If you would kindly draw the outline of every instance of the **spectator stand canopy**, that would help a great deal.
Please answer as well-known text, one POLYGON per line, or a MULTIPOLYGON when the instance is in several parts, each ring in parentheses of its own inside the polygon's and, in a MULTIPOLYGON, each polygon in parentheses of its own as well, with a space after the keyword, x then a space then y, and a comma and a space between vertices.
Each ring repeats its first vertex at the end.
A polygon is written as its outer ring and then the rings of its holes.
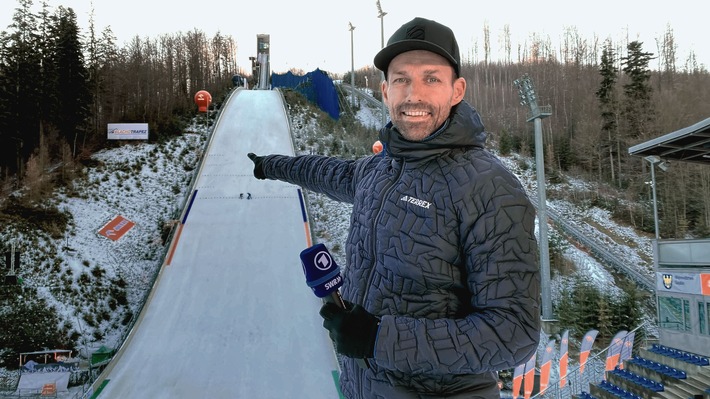
MULTIPOLYGON (((655 272, 656 286, 655 294, 659 327, 660 344, 704 356, 710 356, 710 238, 690 239, 660 239, 657 226, 656 231, 657 239, 653 241, 653 268, 655 272)), ((641 157, 651 163, 652 178, 655 165, 661 166, 668 162, 687 162, 710 166, 710 117, 690 126, 634 146, 629 148, 629 154, 641 157)), ((657 207, 654 193, 654 209, 657 207)))
POLYGON ((656 156, 663 160, 677 161, 706 164, 710 166, 710 118, 709 118, 690 126, 662 136, 636 145, 629 148, 629 154, 635 156, 643 157, 652 156, 656 156))

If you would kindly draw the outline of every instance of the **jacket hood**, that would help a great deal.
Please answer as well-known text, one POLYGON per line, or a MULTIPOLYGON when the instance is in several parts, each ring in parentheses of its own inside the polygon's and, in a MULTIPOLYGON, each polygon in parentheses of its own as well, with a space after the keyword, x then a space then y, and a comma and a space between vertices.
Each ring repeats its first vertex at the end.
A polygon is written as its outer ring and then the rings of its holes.
POLYGON ((487 137, 484 126, 477 111, 464 100, 452 108, 451 115, 437 131, 421 141, 412 141, 405 139, 391 121, 379 131, 379 138, 383 145, 387 154, 395 158, 402 158, 408 161, 424 160, 455 148, 470 147, 483 147, 487 137))

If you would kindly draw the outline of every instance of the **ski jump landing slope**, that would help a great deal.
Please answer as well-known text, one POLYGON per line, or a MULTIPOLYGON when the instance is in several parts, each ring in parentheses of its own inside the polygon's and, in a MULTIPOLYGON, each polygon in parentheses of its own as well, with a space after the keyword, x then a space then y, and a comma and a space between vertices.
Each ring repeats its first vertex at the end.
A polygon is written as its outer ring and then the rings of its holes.
POLYGON ((182 220, 181 232, 175 236, 173 252, 168 256, 148 302, 128 339, 95 386, 94 397, 101 399, 182 399, 339 398, 335 380, 337 364, 329 338, 318 313, 321 302, 306 285, 299 255, 309 244, 298 187, 285 183, 253 178, 253 164, 245 154, 294 154, 286 113, 280 92, 238 89, 226 102, 217 121, 194 187, 192 202, 182 220))

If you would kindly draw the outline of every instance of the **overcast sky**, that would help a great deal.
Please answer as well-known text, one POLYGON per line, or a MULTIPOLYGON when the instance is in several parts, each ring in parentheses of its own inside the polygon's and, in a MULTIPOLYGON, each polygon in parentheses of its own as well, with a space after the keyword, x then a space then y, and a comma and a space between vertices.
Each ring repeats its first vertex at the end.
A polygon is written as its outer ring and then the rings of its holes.
MULTIPOLYGON (((249 71, 249 57, 256 55, 256 34, 269 34, 271 42, 271 67, 274 72, 284 72, 292 68, 310 71, 317 68, 336 73, 349 72, 354 59, 355 70, 373 64, 372 59, 381 46, 381 27, 375 0, 315 0, 231 1, 221 0, 182 2, 159 0, 93 0, 95 20, 98 32, 110 25, 121 46, 135 36, 156 38, 160 35, 199 30, 211 37, 218 31, 236 39, 239 67, 249 71), (354 57, 351 57, 351 35, 349 21, 353 26, 354 57)), ((510 30, 513 47, 513 60, 517 59, 517 46, 523 46, 534 34, 540 38, 549 38, 558 49, 560 39, 568 29, 574 28, 582 38, 591 42, 595 36, 601 41, 611 37, 616 43, 625 43, 626 39, 643 41, 646 52, 658 53, 657 43, 670 25, 677 45, 677 66, 682 68, 691 50, 701 65, 710 66, 710 46, 703 44, 706 13, 700 10, 698 1, 680 0, 665 3, 642 1, 600 0, 583 5, 560 0, 550 0, 545 2, 434 0, 380 0, 382 8, 387 14, 384 18, 385 41, 399 26, 417 16, 433 19, 450 26, 457 35, 463 58, 477 52, 482 59, 482 32, 485 24, 489 26, 492 55, 502 59, 504 53, 498 42, 506 25, 510 30)), ((62 6, 74 8, 83 34, 87 32, 92 0, 46 0, 53 7, 62 6)), ((5 10, 0 17, 0 29, 5 30, 18 6, 18 0, 0 0, 5 10)), ((40 1, 35 0, 34 10, 39 10, 40 1)))

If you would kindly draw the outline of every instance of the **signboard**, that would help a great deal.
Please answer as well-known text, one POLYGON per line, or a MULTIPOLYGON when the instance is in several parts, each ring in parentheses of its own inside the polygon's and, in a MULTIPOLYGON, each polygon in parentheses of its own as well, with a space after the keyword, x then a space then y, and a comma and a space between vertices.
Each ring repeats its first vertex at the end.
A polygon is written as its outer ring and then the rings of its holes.
POLYGON ((700 279, 701 281, 700 274, 686 273, 658 272, 656 273, 657 279, 656 288, 657 292, 672 292, 688 294, 700 294, 701 292, 700 279))
POLYGON ((119 215, 115 217, 98 231, 98 234, 115 241, 119 239, 133 227, 135 223, 119 215))
POLYGON ((108 123, 108 140, 147 140, 149 135, 148 123, 108 123))

